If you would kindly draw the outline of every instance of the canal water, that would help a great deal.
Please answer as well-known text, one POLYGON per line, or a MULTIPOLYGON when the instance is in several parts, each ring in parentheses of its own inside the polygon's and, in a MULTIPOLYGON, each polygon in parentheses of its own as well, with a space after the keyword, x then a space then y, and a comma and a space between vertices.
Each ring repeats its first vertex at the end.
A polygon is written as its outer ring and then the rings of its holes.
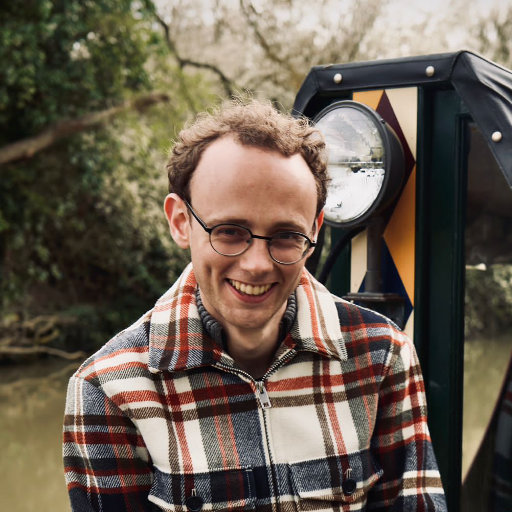
POLYGON ((78 364, 51 360, 41 360, 27 365, 18 364, 10 366, 0 367, 0 443, 2 447, 2 455, 0 459, 0 510, 12 512, 66 512, 70 510, 64 478, 61 454, 62 425, 67 381, 78 364))

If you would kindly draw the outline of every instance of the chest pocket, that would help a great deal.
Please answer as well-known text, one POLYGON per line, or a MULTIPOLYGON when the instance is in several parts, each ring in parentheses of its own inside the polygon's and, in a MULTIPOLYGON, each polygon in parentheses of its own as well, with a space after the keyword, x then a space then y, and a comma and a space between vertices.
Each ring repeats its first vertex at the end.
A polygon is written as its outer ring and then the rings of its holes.
POLYGON ((335 503, 338 509, 341 504, 347 504, 346 510, 359 510, 359 508, 353 509, 349 504, 360 504, 362 510, 366 502, 368 493, 375 483, 381 476, 383 471, 377 468, 368 450, 354 454, 296 463, 290 465, 290 472, 294 491, 298 499, 298 508, 305 511, 332 510, 335 503))
POLYGON ((253 471, 249 468, 222 470, 193 474, 171 474, 163 472, 155 468, 153 484, 148 499, 163 511, 197 512, 204 510, 217 510, 236 511, 255 510, 255 492, 253 471))

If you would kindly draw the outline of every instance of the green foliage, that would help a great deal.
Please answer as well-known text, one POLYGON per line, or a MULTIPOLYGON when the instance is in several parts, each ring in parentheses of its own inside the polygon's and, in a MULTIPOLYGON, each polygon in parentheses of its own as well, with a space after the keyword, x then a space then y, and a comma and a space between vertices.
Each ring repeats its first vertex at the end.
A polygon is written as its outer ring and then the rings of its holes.
POLYGON ((103 108, 122 96, 126 90, 135 91, 148 87, 148 77, 143 65, 150 50, 147 22, 131 0, 104 0, 100 2, 76 0, 14 0, 1 7, 2 27, 0 34, 0 59, 2 66, 0 73, 0 125, 6 128, 0 135, 0 143, 10 142, 38 132, 47 125, 63 118, 74 118, 85 112, 103 108))
POLYGON ((144 113, 128 112, 107 126, 62 139, 59 143, 29 159, 0 167, 0 305, 4 312, 18 311, 22 318, 54 313, 78 320, 68 323, 56 343, 59 347, 88 349, 99 345, 120 328, 124 328, 149 308, 188 262, 188 254, 177 248, 171 240, 162 210, 167 184, 164 168, 165 152, 171 140, 193 110, 203 109, 213 101, 210 84, 199 74, 185 75, 170 62, 159 32, 152 31, 151 21, 138 3, 127 0, 77 1, 15 0, 1 8, 0 57, 3 63, 0 82, 0 145, 25 138, 64 118, 72 118, 109 107, 145 89, 162 90, 172 96, 172 102, 155 106, 144 113))
POLYGON ((140 173, 122 164, 121 143, 102 132, 92 132, 73 139, 42 158, 19 165, 6 167, 0 187, 0 195, 7 200, 2 207, 7 226, 3 234, 7 244, 4 255, 4 278, 1 282, 11 288, 4 291, 4 298, 23 291, 27 292, 35 284, 46 284, 66 289, 68 295, 93 301, 112 300, 119 295, 147 300, 161 292, 167 282, 168 272, 167 260, 171 250, 162 215, 156 220, 156 195, 165 196, 165 184, 156 182, 154 173, 140 173), (142 197, 153 186, 153 193, 142 197))

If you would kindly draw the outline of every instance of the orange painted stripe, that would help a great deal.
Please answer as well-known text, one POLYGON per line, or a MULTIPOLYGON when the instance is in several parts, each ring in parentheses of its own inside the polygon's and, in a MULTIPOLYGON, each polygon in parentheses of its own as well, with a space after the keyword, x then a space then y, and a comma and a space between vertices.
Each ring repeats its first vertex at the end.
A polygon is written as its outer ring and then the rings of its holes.
POLYGON ((412 304, 414 305, 415 253, 415 205, 416 183, 416 165, 411 173, 384 233, 384 238, 397 269, 406 291, 412 304))
POLYGON ((374 90, 370 91, 365 91, 355 92, 353 95, 353 100, 364 104, 375 110, 376 110, 384 91, 382 90, 374 90))

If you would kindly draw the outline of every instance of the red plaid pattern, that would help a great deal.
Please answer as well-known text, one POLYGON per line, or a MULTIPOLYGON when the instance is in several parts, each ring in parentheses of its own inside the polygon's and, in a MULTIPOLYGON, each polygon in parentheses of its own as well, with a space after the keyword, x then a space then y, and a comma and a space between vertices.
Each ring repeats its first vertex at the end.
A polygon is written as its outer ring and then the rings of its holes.
POLYGON ((170 290, 138 322, 112 339, 97 353, 87 360, 69 381, 64 430, 64 456, 66 476, 73 511, 205 510, 314 511, 360 511, 365 510, 446 511, 444 496, 428 432, 423 381, 413 345, 402 332, 380 315, 337 299, 305 271, 296 291, 297 315, 294 324, 278 350, 267 374, 258 382, 241 370, 223 348, 206 334, 195 303, 196 280, 190 265, 170 290))

